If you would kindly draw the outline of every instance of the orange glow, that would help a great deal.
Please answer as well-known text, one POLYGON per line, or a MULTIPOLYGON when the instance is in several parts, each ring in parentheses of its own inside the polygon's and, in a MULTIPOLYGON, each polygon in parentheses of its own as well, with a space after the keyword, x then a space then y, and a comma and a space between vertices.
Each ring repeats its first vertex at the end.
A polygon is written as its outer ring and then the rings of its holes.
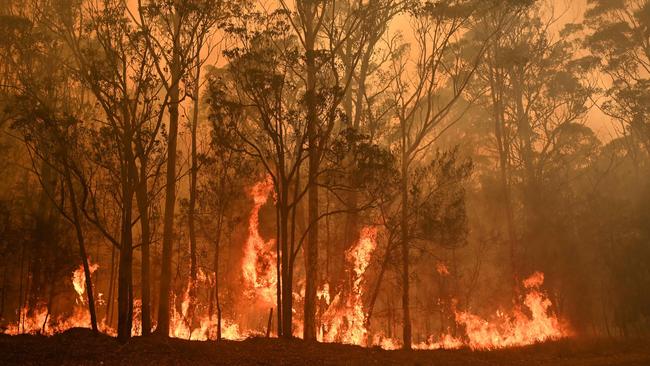
MULTIPOLYGON (((327 342, 337 342, 360 345, 366 345, 368 332, 366 323, 367 315, 363 306, 363 299, 364 289, 362 285, 363 277, 370 263, 372 253, 377 247, 376 239, 377 229, 373 227, 367 227, 362 230, 358 243, 346 252, 346 261, 353 266, 353 283, 351 292, 344 301, 341 294, 337 294, 322 316, 322 327, 319 340, 327 342)), ((329 287, 324 287, 321 295, 329 299, 329 287)))
POLYGON ((424 343, 414 345, 413 348, 422 349, 450 349, 466 347, 476 350, 486 350, 529 345, 550 340, 555 340, 572 335, 567 326, 554 315, 550 310, 552 303, 540 288, 544 280, 544 275, 540 272, 536 272, 522 282, 527 292, 523 300, 523 305, 519 305, 509 314, 498 311, 492 319, 487 320, 468 311, 455 311, 455 319, 457 324, 463 326, 466 334, 460 338, 445 334, 437 338, 432 336, 424 343), (522 310, 523 306, 528 310, 529 316, 522 310))
POLYGON ((439 275, 444 276, 448 276, 450 273, 446 265, 442 262, 438 262, 436 265, 436 270, 439 275))
POLYGON ((498 311, 494 320, 488 321, 468 312, 456 312, 456 321, 460 324, 465 326, 468 339, 467 345, 473 349, 490 349, 528 345, 545 341, 559 339, 570 335, 568 329, 550 310, 552 303, 540 289, 544 279, 543 273, 537 272, 522 282, 527 290, 523 303, 530 313, 530 316, 524 313, 521 306, 514 309, 509 316, 498 311))
MULTIPOLYGON (((454 309, 455 320, 458 326, 458 334, 450 332, 429 336, 425 342, 411 344, 414 349, 454 349, 466 347, 477 350, 486 350, 527 345, 571 336, 568 326, 551 312, 552 303, 542 289, 545 274, 536 272, 522 282, 525 294, 510 312, 497 311, 493 317, 486 319, 467 310, 461 311, 454 309)), ((326 282, 316 294, 324 308, 320 318, 321 325, 317 335, 319 342, 336 342, 366 346, 372 344, 388 350, 401 348, 401 340, 384 336, 380 331, 369 337, 368 313, 364 305, 364 297, 367 292, 365 278, 377 245, 377 227, 366 227, 361 230, 358 242, 344 253, 351 286, 349 290, 334 294, 326 282)), ((271 178, 253 185, 250 191, 254 203, 249 216, 248 236, 244 246, 241 269, 244 282, 243 299, 249 305, 249 313, 255 316, 275 305, 276 284, 274 240, 264 241, 259 232, 259 212, 273 190, 271 178)), ((72 314, 52 319, 46 306, 40 306, 30 312, 25 308, 20 310, 20 321, 9 325, 4 332, 8 334, 26 333, 51 335, 75 327, 90 327, 90 318, 87 306, 84 270, 81 266, 73 272, 71 279, 76 296, 72 314)), ((191 286, 209 288, 215 285, 214 277, 198 269, 196 284, 188 280, 178 308, 175 303, 180 299, 173 297, 169 337, 197 340, 213 340, 217 338, 218 318, 213 314, 209 314, 205 304, 196 304, 194 313, 190 320, 191 286)), ((241 340, 253 335, 263 335, 267 323, 247 326, 239 316, 237 321, 222 318, 221 331, 222 339, 241 340)), ((141 300, 134 300, 132 332, 135 336, 141 334, 141 300)), ((294 335, 302 335, 302 315, 294 310, 294 335)), ((440 276, 450 276, 450 271, 444 262, 436 262, 435 269, 440 276)), ((106 324, 106 318, 99 322, 100 331, 115 336, 116 331, 106 324)), ((294 293, 296 304, 302 303, 304 296, 304 290, 294 293)), ((99 268, 99 264, 90 264, 91 275, 99 268)), ((103 304, 102 294, 98 293, 97 304, 103 304)))
POLYGON ((242 263, 243 276, 248 288, 247 295, 252 298, 257 298, 262 300, 268 304, 275 304, 276 300, 276 284, 277 278, 274 266, 276 261, 276 257, 274 249, 275 243, 273 239, 266 241, 262 238, 259 232, 259 211, 263 205, 267 202, 269 194, 273 191, 273 179, 269 175, 265 180, 254 185, 250 192, 253 199, 254 205, 249 218, 248 238, 244 248, 244 257, 242 263))
MULTIPOLYGON (((35 334, 52 335, 64 331, 73 327, 80 327, 91 328, 90 314, 86 307, 85 286, 85 277, 83 265, 81 265, 72 273, 71 280, 72 284, 77 296, 72 314, 66 317, 60 317, 53 319, 46 305, 42 304, 31 312, 24 306, 20 311, 19 321, 8 326, 4 333, 12 335, 21 334, 35 334)), ((98 264, 89 264, 89 267, 91 275, 99 268, 98 264)))
POLYGON ((435 336, 431 336, 424 342, 412 345, 412 349, 430 350, 439 349, 456 349, 465 346, 462 340, 451 335, 447 334, 442 335, 437 337, 435 336))
MULTIPOLYGON (((78 269, 73 272, 72 279, 73 286, 75 290, 78 295, 77 301, 82 304, 86 304, 86 297, 84 296, 86 283, 85 278, 84 268, 81 264, 78 269)), ((93 264, 89 262, 89 269, 91 276, 99 267, 98 263, 93 264)))

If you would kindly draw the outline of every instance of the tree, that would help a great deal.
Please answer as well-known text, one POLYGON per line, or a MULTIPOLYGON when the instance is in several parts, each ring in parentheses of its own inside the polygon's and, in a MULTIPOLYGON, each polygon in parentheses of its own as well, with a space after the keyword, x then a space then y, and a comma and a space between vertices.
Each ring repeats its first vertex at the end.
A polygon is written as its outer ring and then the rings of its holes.
POLYGON ((543 18, 538 7, 531 7, 524 13, 518 14, 509 25, 508 30, 492 48, 489 77, 485 84, 489 87, 495 124, 495 133, 503 188, 509 200, 506 204, 512 212, 511 185, 521 189, 521 197, 523 221, 520 226, 521 238, 516 237, 514 223, 510 223, 511 254, 511 264, 515 289, 523 272, 535 267, 533 258, 540 258, 540 253, 536 250, 548 244, 534 244, 544 236, 544 174, 558 148, 559 140, 572 124, 581 122, 588 109, 587 102, 595 89, 586 81, 587 73, 591 70, 590 63, 572 56, 577 50, 576 38, 571 36, 571 26, 562 32, 563 39, 555 41, 552 37, 548 28, 553 24, 553 17, 543 18), (515 246, 514 242, 527 243, 519 247, 515 246))
POLYGON ((148 209, 142 205, 143 193, 146 189, 150 155, 156 151, 164 103, 159 100, 160 84, 152 64, 153 57, 146 47, 146 38, 134 28, 126 16, 126 5, 120 1, 99 3, 88 3, 78 12, 67 13, 64 6, 50 24, 65 40, 72 53, 74 61, 74 70, 83 86, 90 91, 103 112, 104 124, 94 131, 91 155, 96 166, 108 173, 105 177, 115 177, 118 189, 113 195, 120 210, 120 234, 111 233, 105 220, 98 211, 96 191, 91 184, 94 172, 84 178, 88 190, 90 209, 83 211, 87 219, 120 250, 118 284, 118 339, 125 340, 131 336, 133 305, 132 269, 134 210, 133 201, 136 197, 136 191, 140 191, 139 200, 145 219, 144 240, 148 241, 148 209))
MULTIPOLYGON (((345 257, 333 253, 344 252, 357 242, 360 230, 361 214, 369 212, 358 209, 364 206, 363 200, 373 195, 365 194, 361 183, 355 175, 359 156, 363 156, 363 152, 358 153, 353 149, 360 144, 379 141, 377 134, 380 123, 386 122, 382 115, 386 109, 380 103, 386 88, 382 83, 382 72, 390 57, 383 45, 393 18, 404 10, 405 1, 370 1, 363 10, 352 2, 342 2, 332 3, 333 11, 325 13, 325 24, 331 23, 338 25, 326 27, 323 32, 328 39, 333 39, 341 45, 333 49, 333 54, 329 56, 338 64, 336 73, 342 82, 348 80, 348 85, 344 87, 340 108, 344 114, 337 139, 349 140, 348 156, 338 162, 340 169, 335 169, 336 173, 348 177, 349 182, 338 180, 335 187, 322 181, 330 178, 325 178, 318 184, 324 189, 328 208, 333 196, 335 210, 342 210, 345 216, 343 237, 334 239, 328 235, 325 244, 326 264, 325 273, 327 282, 331 290, 341 288, 342 293, 348 291, 349 281, 345 281, 345 257), (350 28, 360 11, 367 15, 361 24, 355 28, 350 28), (343 173, 341 169, 350 171, 343 173), (343 28, 344 32, 337 29, 343 28)), ((331 170, 334 166, 326 160, 324 169, 331 170)))
POLYGON ((650 39, 647 31, 650 26, 650 4, 646 1, 620 1, 590 0, 588 9, 585 14, 585 24, 591 32, 585 37, 585 45, 592 54, 587 58, 597 63, 603 74, 607 77, 606 100, 601 107, 604 112, 622 123, 626 132, 635 135, 650 150, 650 128, 648 124, 650 113, 647 101, 650 96, 650 39))
POLYGON ((304 63, 298 71, 304 81, 304 97, 302 101, 306 116, 309 162, 307 176, 308 204, 307 211, 307 241, 305 245, 305 290, 303 339, 315 340, 317 328, 316 319, 317 287, 319 283, 319 239, 318 222, 324 216, 319 213, 319 177, 324 154, 336 133, 342 114, 340 107, 346 94, 348 94, 357 67, 365 52, 372 54, 372 47, 368 50, 365 45, 373 36, 372 26, 386 26, 388 20, 382 12, 394 15, 392 4, 379 1, 373 1, 366 3, 338 3, 330 1, 306 1, 298 0, 291 4, 280 0, 281 7, 288 18, 287 21, 298 40, 304 63), (339 68, 340 54, 344 54, 344 69, 339 68), (350 48, 354 42, 358 46, 350 48))
POLYGON ((293 270, 297 251, 295 219, 299 201, 306 191, 300 182, 300 171, 305 158, 306 124, 295 93, 300 88, 296 76, 292 71, 298 62, 298 52, 295 40, 289 31, 285 16, 281 11, 267 15, 255 12, 247 12, 235 18, 226 29, 240 41, 239 45, 225 52, 229 65, 226 73, 216 74, 211 78, 209 96, 215 133, 230 149, 255 158, 272 178, 276 196, 277 243, 276 258, 277 289, 276 296, 278 323, 278 334, 288 338, 292 338, 292 295, 293 270))
MULTIPOLYGON (((176 198, 176 163, 179 114, 178 109, 181 102, 181 89, 184 85, 184 79, 194 66, 197 50, 225 13, 226 8, 221 0, 185 1, 170 2, 151 0, 144 3, 139 0, 137 14, 129 13, 144 36, 146 48, 151 55, 156 72, 168 96, 167 107, 169 115, 169 127, 167 137, 167 153, 164 218, 159 310, 158 314, 157 333, 162 336, 168 336, 169 326, 172 250, 174 235, 174 217, 176 198)), ((189 93, 190 84, 185 93, 189 93)))
POLYGON ((410 350, 411 344, 410 289, 409 246, 410 241, 409 226, 409 177, 413 165, 448 127, 456 123, 463 114, 454 108, 462 98, 464 92, 481 61, 487 41, 468 58, 461 56, 459 38, 468 27, 474 13, 480 9, 480 5, 470 1, 450 1, 438 3, 417 3, 410 10, 412 28, 416 47, 412 51, 408 48, 395 49, 391 67, 392 74, 391 89, 394 115, 398 126, 396 133, 399 139, 397 144, 400 154, 401 196, 401 246, 402 266, 401 270, 403 329, 403 347, 410 350), (413 70, 408 61, 413 58, 417 61, 413 70), (411 56, 409 52, 415 52, 415 56, 411 56))
MULTIPOLYGON (((82 145, 83 133, 76 116, 83 115, 84 102, 80 92, 80 86, 75 82, 73 74, 66 68, 70 55, 66 50, 62 50, 63 41, 40 24, 35 27, 26 27, 28 19, 16 17, 6 24, 5 30, 7 37, 6 49, 11 57, 5 58, 8 66, 13 66, 14 82, 14 104, 7 111, 11 110, 12 127, 21 133, 30 156, 35 173, 42 187, 42 211, 54 207, 74 228, 78 246, 79 255, 84 271, 87 300, 91 326, 94 332, 98 331, 94 294, 83 226, 84 224, 80 207, 83 203, 77 194, 82 151, 73 147, 82 145), (47 63, 37 61, 32 57, 35 53, 48 60, 47 63), (60 193, 60 200, 56 197, 58 189, 60 193)), ((35 290, 45 291, 39 286, 32 286, 35 290)), ((35 14, 33 21, 43 21, 35 14)))
MULTIPOLYGON (((1 45, 3 58, 2 79, 3 112, 0 127, 10 127, 12 123, 28 115, 32 111, 19 108, 21 99, 37 95, 49 104, 64 103, 60 91, 67 75, 54 69, 64 57, 56 52, 56 42, 40 25, 41 18, 33 6, 27 7, 20 13, 15 11, 10 3, 2 7, 1 28, 3 41, 1 45), (56 62, 47 63, 35 56, 49 54, 56 62), (29 89, 37 84, 41 87, 37 92, 29 89)), ((45 162, 39 162, 39 167, 34 169, 43 176, 38 204, 34 208, 34 226, 31 240, 25 244, 27 250, 23 249, 21 257, 27 252, 29 274, 24 302, 22 298, 23 287, 21 282, 20 307, 25 309, 28 316, 41 304, 48 287, 47 274, 52 263, 46 258, 52 258, 52 253, 58 240, 53 240, 59 222, 55 208, 48 197, 55 195, 59 184, 55 171, 45 162)))
MULTIPOLYGON (((248 182, 246 178, 255 175, 255 168, 249 156, 243 155, 230 148, 232 141, 222 140, 224 136, 218 133, 212 133, 210 143, 211 151, 200 158, 204 168, 201 171, 202 183, 197 189, 198 205, 197 220, 204 236, 214 241, 214 254, 212 268, 214 284, 210 291, 208 312, 211 318, 216 311, 217 323, 217 340, 222 340, 222 309, 220 291, 223 275, 220 270, 222 248, 223 244, 229 244, 225 239, 229 238, 235 226, 242 221, 239 215, 229 209, 243 199, 241 193, 248 182)), ((211 70, 208 74, 209 81, 213 71, 218 73, 218 71, 211 70)), ((214 132, 220 131, 221 127, 213 127, 214 132)))

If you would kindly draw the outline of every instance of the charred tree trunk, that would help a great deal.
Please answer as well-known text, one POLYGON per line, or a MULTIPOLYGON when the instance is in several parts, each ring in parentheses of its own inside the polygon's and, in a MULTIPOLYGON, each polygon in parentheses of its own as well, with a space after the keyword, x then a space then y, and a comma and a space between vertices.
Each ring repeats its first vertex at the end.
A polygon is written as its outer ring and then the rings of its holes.
MULTIPOLYGON (((132 148, 132 130, 128 127, 124 133, 122 142, 123 158, 121 169, 122 210, 120 252, 118 276, 118 340, 125 341, 131 337, 133 304, 132 287, 132 256, 133 250, 132 223, 133 207, 135 172, 135 165, 134 156, 132 148)), ((125 125, 129 127, 130 119, 128 116, 128 107, 125 106, 123 115, 125 116, 125 125)))
POLYGON ((281 269, 282 281, 281 287, 282 295, 281 303, 282 309, 282 314, 281 318, 282 322, 282 337, 289 339, 293 337, 292 330, 292 279, 291 262, 292 252, 289 247, 289 234, 288 230, 289 218, 289 209, 287 204, 288 194, 288 188, 286 182, 282 182, 280 187, 282 200, 277 201, 280 206, 280 229, 282 265, 281 269))
POLYGON ((403 323, 403 349, 411 349, 411 326, 409 296, 409 276, 409 241, 408 218, 408 160, 406 130, 405 122, 402 122, 401 131, 402 146, 401 147, 402 158, 401 167, 401 203, 402 207, 401 214, 401 234, 402 268, 402 301, 403 323))
POLYGON ((88 304, 88 308, 90 315, 92 331, 96 333, 98 332, 97 319, 94 298, 94 292, 85 244, 85 240, 81 226, 80 216, 75 192, 70 173, 69 168, 66 166, 64 170, 66 185, 68 186, 70 203, 72 214, 72 220, 75 230, 79 247, 79 252, 84 270, 86 291, 88 304))
POLYGON ((151 321, 151 302, 150 253, 151 231, 149 217, 149 199, 147 190, 146 163, 142 162, 139 184, 136 193, 136 199, 140 216, 141 238, 141 315, 142 336, 150 335, 152 326, 151 321))
POLYGON ((392 247, 392 242, 389 241, 387 247, 385 255, 376 281, 376 285, 372 293, 371 298, 369 304, 367 308, 367 314, 365 322, 367 330, 369 329, 374 309, 374 307, 380 291, 381 285, 383 282, 383 278, 389 263, 392 247))
POLYGON ((277 335, 279 337, 281 337, 283 333, 282 330, 283 323, 282 322, 282 283, 281 278, 282 280, 281 264, 282 252, 281 250, 283 246, 281 245, 282 241, 281 230, 280 231, 281 226, 280 203, 276 204, 276 291, 277 335))
MULTIPOLYGON (((122 227, 122 237, 120 251, 118 278, 118 340, 125 341, 131 337, 131 331, 132 319, 130 315, 132 312, 132 298, 131 294, 132 290, 132 238, 131 223, 132 217, 130 205, 125 201, 123 212, 122 227)), ((128 198, 128 190, 126 195, 124 196, 128 198)))
POLYGON ((188 312, 188 323, 193 324, 196 300, 197 262, 197 243, 195 223, 197 184, 198 163, 197 152, 197 132, 199 113, 199 91, 200 70, 199 49, 196 56, 196 78, 193 92, 194 96, 192 123, 190 127, 191 131, 191 160, 189 198, 188 219, 190 246, 190 256, 191 260, 190 267, 190 293, 189 291, 190 300, 188 312))
MULTIPOLYGON (((161 336, 165 337, 169 336, 170 308, 170 296, 172 268, 172 248, 174 232, 174 216, 176 196, 176 156, 179 115, 179 85, 181 77, 180 72, 180 47, 178 37, 175 37, 172 53, 172 61, 170 66, 171 74, 171 83, 169 93, 169 119, 168 150, 165 195, 165 206, 163 230, 162 253, 160 284, 158 320, 156 332, 161 336)), ((180 20, 175 15, 174 24, 175 28, 180 20)))
POLYGON ((308 340, 316 340, 316 303, 318 279, 318 226, 315 222, 318 218, 318 185, 317 181, 319 169, 319 149, 316 90, 316 74, 315 43, 316 35, 314 29, 313 18, 315 10, 311 5, 307 11, 307 24, 305 38, 307 72, 306 81, 307 124, 308 152, 309 163, 308 172, 308 233, 306 253, 306 274, 303 339, 308 340))
POLYGON ((115 264, 116 248, 114 245, 111 252, 111 267, 109 281, 109 290, 107 298, 107 303, 106 316, 108 320, 108 325, 112 327, 113 321, 113 316, 115 304, 114 297, 115 297, 114 293, 115 283, 115 264))
MULTIPOLYGON (((216 305, 217 325, 217 340, 221 340, 221 309, 219 293, 220 282, 219 279, 219 268, 220 246, 220 241, 222 233, 223 212, 219 212, 219 217, 217 225, 217 230, 215 244, 215 252, 213 265, 214 285, 214 300, 216 305)), ((211 317, 213 312, 212 305, 212 298, 210 304, 210 308, 209 313, 211 317)), ((220 207, 220 211, 223 209, 220 207)))

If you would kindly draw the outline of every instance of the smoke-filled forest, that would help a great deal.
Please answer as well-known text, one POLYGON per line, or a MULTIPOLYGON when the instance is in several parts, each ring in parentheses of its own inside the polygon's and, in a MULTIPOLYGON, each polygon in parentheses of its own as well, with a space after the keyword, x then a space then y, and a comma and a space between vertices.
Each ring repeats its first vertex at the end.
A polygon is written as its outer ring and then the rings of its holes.
POLYGON ((1 0, 0 7, 0 321, 0 363, 9 364, 522 364, 650 364, 650 1, 641 0, 1 0))

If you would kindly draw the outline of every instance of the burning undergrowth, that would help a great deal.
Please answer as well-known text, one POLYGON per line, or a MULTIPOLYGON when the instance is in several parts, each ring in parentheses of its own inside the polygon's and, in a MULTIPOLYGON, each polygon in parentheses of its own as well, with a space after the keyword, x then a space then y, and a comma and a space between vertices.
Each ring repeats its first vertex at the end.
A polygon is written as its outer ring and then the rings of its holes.
MULTIPOLYGON (((267 179, 254 185, 250 191, 253 203, 248 219, 248 230, 241 260, 241 275, 243 287, 238 301, 247 306, 239 306, 240 313, 220 320, 209 307, 197 304, 194 310, 190 312, 192 287, 209 289, 214 287, 215 278, 200 271, 195 284, 188 280, 181 297, 175 297, 171 316, 170 337, 195 340, 217 340, 219 326, 222 339, 238 340, 257 335, 270 334, 271 316, 268 323, 247 321, 249 317, 266 318, 266 313, 275 306, 277 285, 275 240, 264 240, 259 230, 260 209, 266 204, 273 191, 272 181, 267 179)), ((544 273, 536 272, 522 282, 524 294, 510 311, 498 311, 492 317, 484 318, 468 310, 453 308, 454 320, 461 331, 430 335, 427 341, 411 345, 416 349, 454 349, 467 347, 478 351, 528 345, 570 336, 568 325, 553 313, 551 301, 543 290, 544 273)), ((351 285, 350 290, 332 293, 332 287, 326 283, 318 290, 320 323, 317 339, 322 342, 370 346, 375 345, 385 349, 396 349, 402 346, 401 341, 378 332, 371 336, 366 302, 370 279, 366 272, 373 261, 377 261, 378 227, 362 228, 358 241, 345 252, 345 261, 351 285)), ((72 273, 71 282, 77 295, 71 315, 53 317, 46 305, 31 311, 21 309, 18 322, 9 325, 3 333, 15 335, 23 333, 53 335, 74 327, 90 327, 90 318, 86 306, 84 272, 81 266, 72 273)), ((140 318, 140 299, 134 302, 133 334, 138 335, 142 333, 140 318)), ((115 330, 102 318, 99 330, 110 335, 116 335, 115 330)), ((443 263, 436 263, 436 270, 439 275, 448 277, 449 271, 443 263)), ((300 304, 303 291, 295 292, 294 309, 300 304)), ((90 264, 91 275, 100 268, 99 263, 90 264)), ((296 311, 296 327, 301 327, 300 312, 296 311)), ((103 295, 99 293, 97 302, 101 303, 103 295)))

